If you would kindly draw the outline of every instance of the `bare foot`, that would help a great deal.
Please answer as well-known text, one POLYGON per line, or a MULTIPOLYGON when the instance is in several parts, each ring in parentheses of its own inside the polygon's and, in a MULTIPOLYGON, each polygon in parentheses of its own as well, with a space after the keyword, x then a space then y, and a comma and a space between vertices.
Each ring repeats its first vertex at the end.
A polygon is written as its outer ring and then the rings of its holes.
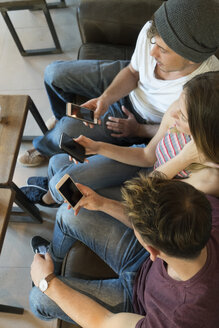
POLYGON ((49 190, 42 198, 42 199, 44 203, 49 205, 52 204, 56 203, 52 197, 52 196, 49 190))

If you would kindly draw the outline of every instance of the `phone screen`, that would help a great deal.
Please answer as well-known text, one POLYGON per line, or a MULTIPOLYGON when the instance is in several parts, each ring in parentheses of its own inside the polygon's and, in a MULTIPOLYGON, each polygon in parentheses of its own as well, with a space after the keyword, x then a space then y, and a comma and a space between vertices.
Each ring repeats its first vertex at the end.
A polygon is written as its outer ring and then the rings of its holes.
POLYGON ((68 178, 64 183, 63 185, 59 187, 60 192, 61 192, 66 199, 72 206, 72 207, 76 207, 75 206, 83 196, 83 195, 79 190, 71 179, 72 178, 68 178))
POLYGON ((81 120, 95 124, 94 119, 94 113, 93 111, 88 109, 84 107, 81 107, 77 105, 71 103, 71 108, 70 113, 69 113, 71 117, 77 118, 81 120))
POLYGON ((83 146, 76 142, 70 137, 67 134, 63 133, 62 134, 60 138, 59 147, 71 156, 80 162, 83 163, 85 158, 85 149, 83 146))

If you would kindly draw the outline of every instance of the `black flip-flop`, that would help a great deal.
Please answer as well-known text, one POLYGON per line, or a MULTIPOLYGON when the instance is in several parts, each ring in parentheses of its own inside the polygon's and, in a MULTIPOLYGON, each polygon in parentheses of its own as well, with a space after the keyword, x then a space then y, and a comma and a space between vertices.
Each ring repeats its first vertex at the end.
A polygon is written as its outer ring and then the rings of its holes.
POLYGON ((62 204, 55 203, 51 204, 47 204, 42 200, 43 196, 47 193, 48 190, 45 189, 35 185, 27 185, 29 186, 24 186, 20 188, 21 190, 32 203, 37 204, 38 204, 45 207, 56 208, 60 206, 62 204))

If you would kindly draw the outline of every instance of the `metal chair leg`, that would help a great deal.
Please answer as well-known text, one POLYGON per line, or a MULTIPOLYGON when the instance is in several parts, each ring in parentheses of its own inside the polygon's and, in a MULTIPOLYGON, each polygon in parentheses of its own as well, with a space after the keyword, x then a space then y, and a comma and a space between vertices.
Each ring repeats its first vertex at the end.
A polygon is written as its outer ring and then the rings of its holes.
POLYGON ((6 305, 0 304, 0 312, 2 312, 14 314, 22 314, 24 313, 24 309, 19 307, 17 307, 6 305))

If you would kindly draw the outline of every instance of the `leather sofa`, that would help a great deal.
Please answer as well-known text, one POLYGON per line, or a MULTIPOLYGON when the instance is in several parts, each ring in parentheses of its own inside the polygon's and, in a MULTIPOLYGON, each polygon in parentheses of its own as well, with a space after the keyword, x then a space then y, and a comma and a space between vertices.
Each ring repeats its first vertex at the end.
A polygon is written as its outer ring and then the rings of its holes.
MULTIPOLYGON (((77 19, 82 42, 78 54, 78 59, 125 60, 130 60, 131 56, 133 52, 138 35, 142 27, 151 17, 156 10, 164 2, 160 0, 81 0, 77 9, 77 19)), ((101 259, 86 246, 80 242, 76 242, 67 255, 63 264, 62 271, 62 275, 68 277, 73 276, 80 277, 84 279, 93 279, 97 278, 102 279, 112 278, 118 276, 101 259)), ((76 325, 70 324, 64 321, 58 320, 58 328, 68 328, 79 327, 76 325)), ((78 103, 83 102, 80 97, 78 103)), ((219 50, 216 55, 219 59, 219 50)))
MULTIPOLYGON (((81 0, 77 9, 77 19, 82 42, 78 54, 78 59, 124 60, 130 60, 136 43, 137 37, 142 27, 164 1, 158 0, 81 0)), ((80 242, 76 242, 67 255, 63 264, 62 271, 62 275, 67 277, 74 276, 86 279, 93 279, 97 278, 102 279, 112 278, 118 276, 103 261, 86 246, 80 242)), ((59 320, 58 321, 58 328, 72 328, 78 326, 59 320)), ((81 98, 77 99, 78 103, 82 102, 81 98)))

